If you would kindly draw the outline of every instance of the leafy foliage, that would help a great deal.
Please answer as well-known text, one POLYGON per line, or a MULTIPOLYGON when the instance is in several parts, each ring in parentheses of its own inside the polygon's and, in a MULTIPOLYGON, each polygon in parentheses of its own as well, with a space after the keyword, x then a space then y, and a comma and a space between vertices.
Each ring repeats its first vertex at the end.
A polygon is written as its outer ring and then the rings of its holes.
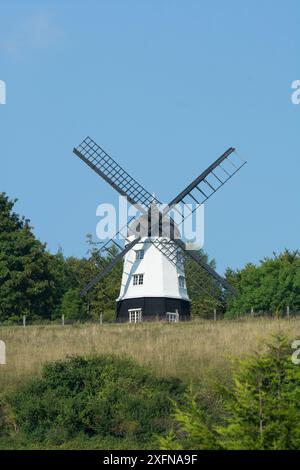
POLYGON ((65 319, 82 320, 85 316, 84 303, 82 298, 78 289, 73 288, 65 292, 62 299, 60 309, 61 314, 64 315, 65 319))
POLYGON ((179 380, 157 378, 131 360, 120 359, 113 356, 103 356, 101 357, 87 358, 77 357, 47 365, 44 369, 42 378, 32 381, 16 393, 12 399, 12 404, 18 425, 23 433, 32 439, 39 441, 63 442, 80 434, 87 436, 101 435, 105 437, 132 438, 137 438, 141 441, 151 438, 152 434, 164 432, 169 424, 169 417, 171 406, 170 398, 178 399, 185 389, 179 380))
MULTIPOLYGON (((215 308, 218 309, 218 313, 223 313, 223 304, 222 291, 211 276, 203 269, 196 266, 194 262, 188 260, 185 264, 185 272, 187 285, 189 294, 192 304, 192 315, 198 317, 207 318, 211 319, 215 308), (203 291, 198 287, 203 286, 203 291)), ((216 269, 216 261, 213 259, 209 260, 208 254, 201 249, 197 254, 204 262, 214 269, 216 269)))
POLYGON ((21 218, 13 211, 14 201, 10 201, 4 193, 0 193, 0 320, 6 320, 11 317, 20 318, 24 314, 44 318, 50 316, 54 301, 55 295, 55 281, 50 268, 51 257, 45 250, 45 246, 34 237, 28 220, 21 218))
MULTIPOLYGON (((64 314, 66 318, 74 320, 98 319, 101 313, 105 321, 113 321, 115 317, 115 301, 119 294, 123 264, 121 260, 83 299, 78 295, 85 286, 117 253, 113 246, 104 255, 93 242, 90 235, 88 239, 89 249, 87 257, 80 259, 73 257, 65 258, 61 250, 53 256, 46 249, 46 245, 36 239, 29 221, 14 212, 15 200, 10 200, 4 193, 0 193, 0 321, 8 322, 19 321, 25 314, 29 319, 46 320, 55 319, 64 314)), ((288 305, 292 311, 300 311, 300 251, 285 251, 271 258, 266 258, 257 266, 248 263, 243 269, 235 271, 228 269, 226 275, 227 279, 237 290, 239 294, 237 298, 227 297, 208 274, 187 261, 185 265, 187 286, 192 302, 192 315, 211 319, 216 307, 219 317, 224 314, 228 319, 250 312, 252 307, 256 313, 279 313, 285 311, 288 305), (196 284, 205 286, 205 290, 192 287, 196 284)), ((204 251, 200 249, 199 256, 214 269, 216 265, 215 259, 210 259, 204 251)))
POLYGON ((93 248, 89 252, 89 258, 80 259, 73 257, 65 258, 60 249, 57 254, 53 255, 46 251, 46 245, 35 238, 29 221, 16 214, 13 209, 17 200, 11 200, 2 192, 0 198, 0 321, 15 321, 20 320, 24 314, 30 319, 54 319, 64 314, 67 319, 74 319, 99 318, 99 314, 103 313, 106 320, 111 319, 115 308, 115 300, 119 293, 122 270, 122 263, 118 264, 107 277, 92 290, 88 296, 83 299, 79 294, 83 288, 99 271, 99 266, 106 264, 115 253, 111 250, 106 257, 100 256, 99 251, 93 248))
POLYGON ((9 404, 5 398, 0 393, 0 438, 4 436, 9 436, 14 431, 15 427, 14 419, 13 418, 9 404))
MULTIPOLYGON (((123 261, 119 261, 114 267, 100 282, 96 284, 94 288, 88 293, 88 300, 90 307, 92 316, 98 317, 100 313, 104 313, 115 311, 115 304, 116 300, 119 295, 123 266, 123 261)), ((103 256, 102 252, 96 248, 96 246, 92 241, 90 235, 88 238, 88 242, 90 246, 89 255, 90 253, 89 263, 97 268, 96 272, 100 269, 104 269, 105 267, 117 253, 117 248, 113 246, 109 248, 105 256, 103 256)))
POLYGON ((288 305, 292 311, 300 311, 300 254, 299 250, 293 251, 286 250, 281 254, 272 258, 266 258, 257 266, 248 263, 242 270, 233 271, 227 270, 227 278, 230 283, 236 287, 239 293, 238 297, 228 301, 227 316, 232 318, 236 313, 242 314, 250 311, 253 306, 255 312, 275 313, 285 311, 288 305))

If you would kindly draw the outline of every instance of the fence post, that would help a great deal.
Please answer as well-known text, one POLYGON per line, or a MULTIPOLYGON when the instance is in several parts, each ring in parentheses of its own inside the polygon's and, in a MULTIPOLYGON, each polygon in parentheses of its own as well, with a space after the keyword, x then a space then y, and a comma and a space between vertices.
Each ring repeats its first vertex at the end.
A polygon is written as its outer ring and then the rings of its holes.
POLYGON ((251 311, 251 317, 254 317, 254 309, 252 306, 251 311))
POLYGON ((287 306, 287 311, 286 312, 288 320, 290 317, 290 308, 291 307, 287 306))
POLYGON ((23 315, 23 326, 25 329, 26 325, 26 315, 23 315))
POLYGON ((62 319, 61 317, 62 322, 62 326, 66 325, 65 324, 65 317, 63 313, 62 315, 62 319))
POLYGON ((217 312, 215 308, 214 310, 214 321, 218 320, 217 319, 217 312))
POLYGON ((103 320, 103 313, 101 312, 99 316, 99 322, 102 326, 103 320))

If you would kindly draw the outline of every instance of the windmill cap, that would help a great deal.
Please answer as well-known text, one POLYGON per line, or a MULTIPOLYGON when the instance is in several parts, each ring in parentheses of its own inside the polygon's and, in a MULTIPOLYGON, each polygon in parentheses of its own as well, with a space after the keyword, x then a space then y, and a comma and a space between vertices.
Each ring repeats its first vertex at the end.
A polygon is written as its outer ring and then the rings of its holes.
POLYGON ((142 215, 135 220, 130 223, 128 227, 128 231, 129 235, 134 235, 137 237, 158 237, 175 238, 180 239, 180 232, 174 220, 167 215, 162 218, 162 214, 156 202, 153 202, 150 207, 147 214, 142 215))

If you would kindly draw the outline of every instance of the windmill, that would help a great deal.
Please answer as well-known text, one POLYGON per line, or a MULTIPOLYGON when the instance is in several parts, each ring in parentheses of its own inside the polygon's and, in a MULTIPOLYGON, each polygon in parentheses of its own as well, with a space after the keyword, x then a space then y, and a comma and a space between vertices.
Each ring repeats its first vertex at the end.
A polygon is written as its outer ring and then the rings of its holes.
POLYGON ((122 260, 124 260, 120 293, 116 303, 116 315, 117 321, 139 322, 143 320, 158 318, 176 322, 190 317, 190 298, 188 292, 202 292, 208 296, 214 298, 225 292, 236 296, 236 290, 208 264, 204 261, 198 252, 186 249, 185 243, 179 238, 180 234, 179 227, 199 206, 205 202, 247 163, 231 147, 203 172, 167 205, 161 210, 161 202, 134 179, 109 155, 88 136, 73 151, 78 157, 107 182, 132 205, 138 210, 140 215, 129 220, 125 228, 120 229, 113 238, 103 245, 100 252, 108 252, 113 245, 116 254, 99 269, 99 273, 87 284, 81 293, 84 295, 122 260), (182 216, 179 225, 169 214, 181 204, 186 204, 190 202, 194 203, 187 216, 182 216), (188 278, 189 286, 185 285, 188 278))

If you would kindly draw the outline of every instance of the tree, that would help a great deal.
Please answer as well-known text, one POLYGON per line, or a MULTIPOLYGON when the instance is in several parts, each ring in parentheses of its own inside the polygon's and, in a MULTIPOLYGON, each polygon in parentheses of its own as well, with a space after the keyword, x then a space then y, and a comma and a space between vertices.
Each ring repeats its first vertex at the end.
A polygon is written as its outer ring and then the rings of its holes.
MULTIPOLYGON (((115 308, 116 300, 119 295, 123 266, 123 259, 114 266, 114 268, 91 289, 87 295, 87 299, 89 303, 89 308, 91 316, 98 319, 100 313, 103 313, 105 321, 115 319, 115 308)), ((88 265, 90 270, 90 275, 89 280, 106 267, 109 262, 116 256, 118 252, 117 248, 113 245, 106 250, 106 255, 104 255, 102 251, 97 248, 96 243, 92 241, 91 237, 89 235, 88 240, 90 248, 88 253, 89 253, 88 265)))
MULTIPOLYGON (((223 313, 223 304, 222 291, 213 278, 202 268, 196 265, 194 261, 187 259, 185 262, 185 273, 188 290, 192 305, 191 311, 194 316, 205 318, 212 318, 214 309, 217 308, 223 313), (199 287, 199 286, 203 286, 203 290, 199 287)), ((209 260, 208 256, 202 249, 197 254, 204 262, 214 269, 216 269, 216 263, 214 259, 209 260)))
POLYGON ((160 440, 160 448, 165 449, 207 449, 211 448, 231 450, 295 450, 300 448, 300 368, 291 361, 291 348, 289 340, 281 334, 277 334, 268 345, 264 353, 254 355, 241 361, 233 377, 233 384, 231 388, 219 387, 220 397, 223 401, 222 424, 211 421, 210 414, 192 394, 186 395, 186 403, 184 407, 175 404, 174 424, 173 431, 160 440))
POLYGON ((62 299, 60 311, 62 315, 64 315, 66 319, 80 320, 86 317, 86 313, 84 309, 84 303, 82 298, 78 289, 72 288, 65 292, 62 299))
POLYGON ((212 429, 208 413, 200 404, 197 396, 193 391, 191 386, 184 395, 185 405, 183 406, 173 401, 174 411, 173 416, 175 424, 174 429, 170 431, 167 435, 159 438, 159 445, 161 450, 210 450, 218 448, 216 434, 212 429))
POLYGON ((76 287, 74 280, 72 271, 70 266, 64 257, 61 248, 55 255, 51 255, 50 260, 50 271, 51 275, 54 280, 55 296, 55 300, 51 314, 52 320, 61 316, 61 304, 63 297, 67 291, 73 287, 76 287))
POLYGON ((10 318, 20 318, 24 314, 34 317, 38 317, 49 318, 55 301, 55 290, 54 279, 51 273, 50 267, 51 255, 46 252, 45 245, 35 238, 29 220, 22 218, 13 211, 16 200, 9 200, 5 193, 0 193, 0 320, 6 320, 10 318))
POLYGON ((264 450, 293 449, 300 449, 300 409, 299 405, 300 393, 300 368, 291 361, 291 347, 287 338, 278 334, 268 346, 267 351, 263 354, 251 357, 241 362, 240 369, 235 373, 233 389, 228 391, 228 396, 225 407, 227 415, 224 426, 217 428, 222 447, 226 449, 260 449, 264 450))
POLYGON ((227 280, 238 289, 239 295, 235 298, 228 299, 226 316, 231 317, 237 314, 244 314, 250 311, 252 306, 256 312, 266 312, 271 313, 284 312, 288 305, 292 311, 300 311, 300 254, 299 250, 293 251, 286 250, 279 255, 274 254, 273 258, 264 258, 257 267, 251 263, 247 264, 243 269, 235 271, 228 269, 226 273, 227 280))

